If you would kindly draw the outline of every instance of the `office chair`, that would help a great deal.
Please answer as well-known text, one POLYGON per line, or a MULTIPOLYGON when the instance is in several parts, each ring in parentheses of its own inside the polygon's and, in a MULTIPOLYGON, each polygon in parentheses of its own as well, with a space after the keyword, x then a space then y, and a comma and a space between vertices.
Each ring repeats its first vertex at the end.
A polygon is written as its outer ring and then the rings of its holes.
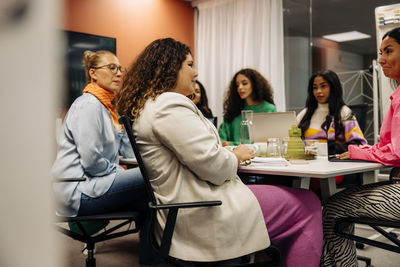
MULTIPOLYGON (((358 104, 356 105, 350 105, 349 107, 352 111, 357 120, 358 123, 360 127, 360 129, 364 134, 366 123, 366 118, 368 105, 366 104, 358 104)), ((356 173, 358 174, 345 175, 343 179, 342 183, 338 184, 336 188, 347 188, 355 186, 358 186, 363 184, 363 173, 356 173)))
MULTIPOLYGON (((349 108, 351 109, 357 120, 361 130, 364 134, 365 130, 366 124, 366 118, 368 106, 366 103, 362 104, 350 105, 349 108)), ((364 183, 363 178, 363 173, 359 173, 357 174, 349 175, 345 175, 343 180, 341 184, 337 185, 337 188, 348 188, 350 187, 362 185, 364 183)), ((366 267, 371 266, 371 259, 367 257, 361 256, 357 256, 357 259, 366 262, 366 267)), ((354 240, 356 241, 356 247, 360 249, 364 249, 364 243, 358 240, 354 240)), ((390 235, 394 235, 392 234, 390 233, 390 235)))
MULTIPOLYGON (((400 255, 400 240, 395 234, 388 232, 380 227, 389 227, 393 228, 400 229, 400 222, 396 221, 392 221, 380 219, 366 218, 346 217, 336 219, 335 224, 335 231, 336 235, 356 241, 356 242, 373 246, 394 252, 399 253, 400 255), (389 244, 348 233, 347 234, 346 230, 348 226, 353 223, 367 225, 374 229, 394 244, 389 244)), ((390 180, 394 183, 400 183, 400 168, 395 167, 391 171, 390 176, 390 180)), ((371 262, 369 258, 369 263, 367 260, 367 267, 370 266, 371 262)), ((358 256, 357 258, 364 261, 363 257, 358 256)))
POLYGON ((366 118, 368 106, 368 104, 362 103, 364 104, 349 105, 349 107, 352 111, 355 116, 360 127, 361 131, 365 132, 366 122, 366 118))
POLYGON ((217 128, 218 126, 218 117, 213 117, 212 119, 214 120, 212 121, 215 127, 217 128))
MULTIPOLYGON (((96 243, 138 232, 144 220, 147 215, 146 212, 130 211, 123 212, 113 212, 101 214, 82 216, 70 217, 56 216, 56 223, 75 223, 80 231, 75 231, 68 229, 56 224, 56 230, 74 239, 86 244, 87 254, 86 263, 86 267, 96 267, 96 260, 94 256, 94 249, 96 243), (84 223, 86 222, 105 221, 103 220, 114 221, 123 221, 116 225, 97 234, 88 232, 88 230, 84 228, 84 223), (128 229, 124 230, 121 228, 129 224, 128 229), (134 228, 129 228, 133 222, 135 224, 134 228)), ((54 182, 75 182, 84 181, 86 178, 74 178, 64 179, 55 179, 54 182)))
MULTIPOLYGON (((134 135, 133 134, 131 123, 126 116, 121 116, 119 123, 123 124, 126 130, 139 166, 140 170, 145 182, 147 192, 150 200, 149 204, 150 212, 150 225, 148 233, 148 241, 164 260, 177 266, 185 267, 208 266, 206 267, 222 266, 227 263, 226 261, 222 262, 208 263, 185 261, 169 256, 169 252, 179 209, 203 207, 210 207, 222 205, 222 201, 218 200, 195 202, 176 203, 162 204, 158 204, 156 199, 142 158, 134 135), (156 240, 155 233, 156 218, 158 210, 162 210, 167 208, 168 214, 160 245, 156 240)), ((281 260, 279 251, 275 246, 271 246, 265 250, 272 261, 268 262, 248 263, 249 258, 245 256, 241 258, 239 262, 235 265, 228 265, 231 266, 279 266, 281 260)))

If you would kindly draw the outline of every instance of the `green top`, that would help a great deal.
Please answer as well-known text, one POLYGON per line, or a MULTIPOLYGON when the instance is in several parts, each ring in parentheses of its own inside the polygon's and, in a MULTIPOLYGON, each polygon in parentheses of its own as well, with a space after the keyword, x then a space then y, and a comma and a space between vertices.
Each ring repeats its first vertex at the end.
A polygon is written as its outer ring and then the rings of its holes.
MULTIPOLYGON (((229 141, 231 146, 232 145, 239 145, 240 143, 240 126, 242 118, 240 113, 238 116, 233 119, 231 123, 225 122, 225 121, 219 126, 219 130, 218 130, 221 141, 229 141)), ((254 113, 265 113, 276 112, 276 106, 268 102, 265 101, 257 105, 252 105, 252 106, 245 104, 244 109, 245 110, 253 110, 254 113)))

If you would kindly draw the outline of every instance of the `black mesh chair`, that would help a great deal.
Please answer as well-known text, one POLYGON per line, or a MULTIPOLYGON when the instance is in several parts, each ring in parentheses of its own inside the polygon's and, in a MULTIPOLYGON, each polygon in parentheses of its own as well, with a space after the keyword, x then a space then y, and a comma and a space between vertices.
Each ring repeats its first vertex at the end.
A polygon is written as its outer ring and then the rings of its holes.
MULTIPOLYGON (((357 120, 358 123, 360 127, 360 129, 363 133, 365 130, 366 122, 366 118, 368 105, 366 104, 359 104, 355 105, 350 105, 349 107, 352 111, 357 120)), ((338 184, 336 188, 347 188, 355 186, 358 186, 363 184, 363 173, 359 173, 355 174, 345 175, 343 179, 342 183, 338 184)))
MULTIPOLYGON (((161 256, 164 260, 177 266, 187 267, 204 266, 210 267, 213 266, 223 266, 228 262, 201 263, 203 262, 191 262, 182 260, 169 256, 169 252, 179 209, 206 207, 210 208, 223 204, 220 200, 193 202, 162 204, 157 203, 148 175, 136 142, 135 137, 133 134, 131 123, 126 116, 121 116, 120 123, 124 125, 126 130, 134 152, 140 169, 146 185, 146 189, 150 200, 149 204, 150 212, 150 225, 148 233, 148 238, 149 242, 153 247, 161 256), (160 244, 156 241, 154 232, 156 222, 157 210, 168 210, 167 218, 160 244)), ((265 250, 271 261, 267 261, 255 263, 248 263, 249 257, 242 257, 233 265, 230 261, 229 266, 275 266, 279 266, 281 260, 279 251, 275 246, 271 246, 265 250)))
MULTIPOLYGON (((87 254, 86 263, 86 267, 96 267, 96 260, 94 256, 94 249, 96 243, 116 238, 138 232, 147 214, 146 212, 130 211, 126 212, 113 212, 101 214, 83 216, 67 217, 57 216, 55 220, 56 222, 56 230, 74 239, 86 244, 87 254), (85 224, 87 222, 98 222, 101 221, 120 221, 114 226, 101 232, 92 234, 86 229, 85 224), (75 223, 80 231, 74 231, 65 227, 60 225, 60 223, 75 223), (124 230, 123 227, 127 227, 124 230), (132 225, 133 222, 134 228, 132 225)), ((86 178, 73 178, 69 179, 55 179, 54 182, 71 182, 84 181, 86 178)))
POLYGON ((218 127, 218 117, 213 117, 212 120, 213 123, 216 128, 218 127))
MULTIPOLYGON (((400 222, 369 218, 344 217, 342 218, 338 218, 335 222, 335 231, 336 235, 353 240, 357 242, 357 244, 365 244, 373 246, 394 252, 400 253, 400 240, 394 233, 388 232, 381 227, 388 227, 398 229, 400 229, 400 222), (370 227, 392 242, 392 244, 388 244, 383 242, 348 233, 348 226, 353 223, 366 225, 370 227)), ((390 175, 390 180, 394 183, 400 183, 400 168, 392 168, 390 175)), ((363 260, 367 262, 367 266, 371 266, 371 261, 369 258, 357 256, 358 260, 363 260)))
POLYGON ((349 107, 352 111, 355 116, 360 127, 361 131, 365 132, 366 123, 366 119, 368 107, 368 105, 364 103, 364 104, 349 105, 349 107))

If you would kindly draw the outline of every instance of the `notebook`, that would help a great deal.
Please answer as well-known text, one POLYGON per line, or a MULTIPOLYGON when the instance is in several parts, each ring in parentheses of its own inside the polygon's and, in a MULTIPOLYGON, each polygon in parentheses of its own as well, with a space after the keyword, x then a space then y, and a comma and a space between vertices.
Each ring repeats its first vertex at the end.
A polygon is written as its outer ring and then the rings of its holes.
POLYGON ((291 111, 287 112, 262 113, 254 113, 253 116, 253 137, 252 135, 253 142, 266 142, 268 138, 273 138, 277 137, 281 139, 289 136, 289 130, 291 126, 296 124, 296 115, 295 111, 291 111))
POLYGON ((253 163, 263 163, 264 165, 277 166, 285 166, 289 165, 288 161, 286 159, 282 158, 271 158, 259 157, 255 157, 250 161, 253 163))

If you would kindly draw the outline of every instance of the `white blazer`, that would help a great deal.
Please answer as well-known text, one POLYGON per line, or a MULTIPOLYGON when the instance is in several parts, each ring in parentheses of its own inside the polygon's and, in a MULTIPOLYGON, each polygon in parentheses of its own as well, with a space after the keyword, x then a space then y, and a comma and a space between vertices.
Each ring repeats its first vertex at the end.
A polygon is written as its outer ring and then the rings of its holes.
MULTIPOLYGON (((180 202, 222 200, 222 206, 187 209, 179 210, 169 255, 185 260, 198 261, 216 261, 234 258, 267 248, 270 243, 262 212, 257 199, 237 175, 237 159, 233 153, 223 148, 216 129, 201 113, 190 99, 178 93, 167 92, 160 95, 154 100, 148 100, 134 124, 134 131, 140 151, 149 174, 150 181, 154 190, 157 201, 161 204, 180 202)), ((162 211, 158 217, 159 230, 165 226, 167 211, 162 211)), ((162 235, 158 232, 158 241, 162 235)))

